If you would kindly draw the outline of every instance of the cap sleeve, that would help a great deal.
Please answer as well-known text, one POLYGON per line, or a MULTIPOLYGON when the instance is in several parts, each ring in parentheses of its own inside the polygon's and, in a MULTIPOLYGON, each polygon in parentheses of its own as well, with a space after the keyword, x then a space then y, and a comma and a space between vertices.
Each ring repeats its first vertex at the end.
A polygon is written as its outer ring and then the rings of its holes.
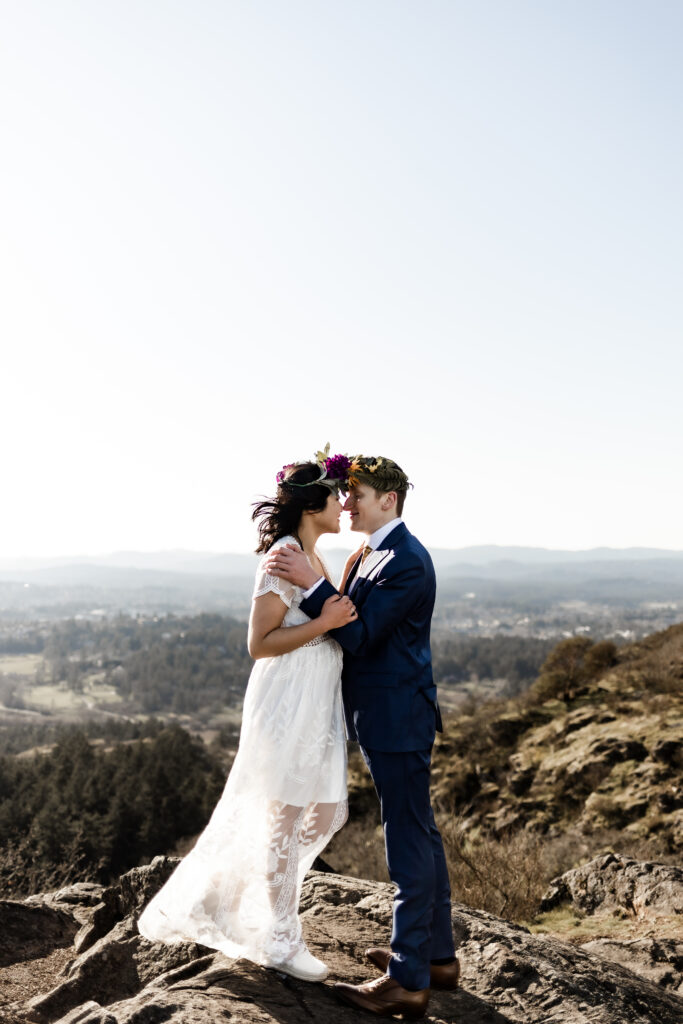
POLYGON ((274 550, 289 543, 296 543, 293 536, 279 539, 261 560, 257 570, 252 600, 270 592, 277 594, 287 607, 291 608, 299 589, 293 584, 276 576, 268 574, 265 569, 265 563, 274 550))

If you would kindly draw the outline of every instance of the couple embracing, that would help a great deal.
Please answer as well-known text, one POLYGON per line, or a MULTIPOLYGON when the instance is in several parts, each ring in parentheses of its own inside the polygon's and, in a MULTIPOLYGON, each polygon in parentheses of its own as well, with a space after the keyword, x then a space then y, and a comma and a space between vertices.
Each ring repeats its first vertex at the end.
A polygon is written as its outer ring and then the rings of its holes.
POLYGON ((224 791, 203 834, 141 916, 138 929, 148 939, 168 942, 193 941, 309 981, 322 981, 328 968, 310 953, 303 940, 298 908, 303 879, 316 857, 347 819, 345 722, 348 738, 358 741, 380 800, 389 875, 396 888, 390 948, 370 948, 365 956, 382 974, 364 985, 336 984, 340 999, 377 1015, 424 1016, 431 988, 456 988, 459 972, 450 920, 450 888, 441 838, 435 824, 429 794, 431 749, 441 721, 431 669, 430 626, 435 597, 435 577, 430 555, 400 519, 409 484, 406 474, 390 458, 329 456, 329 447, 312 461, 290 464, 277 473, 277 496, 255 506, 260 554, 249 626, 249 652, 256 659, 245 697, 239 748, 224 791), (352 530, 365 536, 363 547, 348 559, 338 590, 315 543, 322 534, 339 532, 341 511, 350 513, 352 530))

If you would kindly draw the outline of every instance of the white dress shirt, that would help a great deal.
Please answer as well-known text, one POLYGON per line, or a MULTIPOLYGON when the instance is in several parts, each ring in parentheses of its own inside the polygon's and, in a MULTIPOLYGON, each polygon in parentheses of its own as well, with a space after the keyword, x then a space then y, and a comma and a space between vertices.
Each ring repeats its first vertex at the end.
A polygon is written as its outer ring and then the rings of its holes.
MULTIPOLYGON (((402 518, 398 516, 385 524, 371 534, 366 541, 366 545, 375 550, 379 549, 382 542, 397 525, 402 522, 402 518)), ((302 599, 305 599, 312 595, 324 578, 322 575, 310 588, 303 592, 302 599)))
POLYGON ((398 524, 402 522, 402 518, 398 516, 381 527, 368 537, 367 544, 369 546, 374 550, 380 549, 380 545, 386 537, 398 524))

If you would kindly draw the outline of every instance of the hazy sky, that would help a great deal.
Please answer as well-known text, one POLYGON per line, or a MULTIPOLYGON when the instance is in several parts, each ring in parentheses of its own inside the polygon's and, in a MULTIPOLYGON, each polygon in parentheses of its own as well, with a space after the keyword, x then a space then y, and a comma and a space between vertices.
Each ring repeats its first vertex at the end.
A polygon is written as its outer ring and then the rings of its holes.
POLYGON ((249 550, 255 541, 249 502, 271 490, 278 468, 331 442, 333 450, 389 455, 402 464, 416 485, 405 508, 408 524, 430 546, 494 543, 569 547, 650 545, 683 549, 682 370, 683 4, 672 2, 505 0, 227 0, 5 1, 0 4, 0 306, 3 493, 0 508, 0 555, 57 555, 131 549, 249 550))

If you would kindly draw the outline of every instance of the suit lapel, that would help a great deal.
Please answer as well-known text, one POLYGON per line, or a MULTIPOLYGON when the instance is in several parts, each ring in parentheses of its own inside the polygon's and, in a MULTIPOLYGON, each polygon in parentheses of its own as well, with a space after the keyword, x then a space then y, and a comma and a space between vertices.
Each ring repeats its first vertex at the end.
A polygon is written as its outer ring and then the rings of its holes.
POLYGON ((390 531, 381 543, 381 550, 390 549, 395 546, 409 533, 404 522, 399 522, 395 528, 390 531))
POLYGON ((344 593, 348 595, 358 582, 366 576, 374 581, 393 549, 408 533, 407 527, 402 521, 388 534, 381 543, 381 547, 372 552, 368 557, 363 567, 368 572, 362 577, 358 577, 361 569, 362 553, 354 564, 346 582, 344 593))

